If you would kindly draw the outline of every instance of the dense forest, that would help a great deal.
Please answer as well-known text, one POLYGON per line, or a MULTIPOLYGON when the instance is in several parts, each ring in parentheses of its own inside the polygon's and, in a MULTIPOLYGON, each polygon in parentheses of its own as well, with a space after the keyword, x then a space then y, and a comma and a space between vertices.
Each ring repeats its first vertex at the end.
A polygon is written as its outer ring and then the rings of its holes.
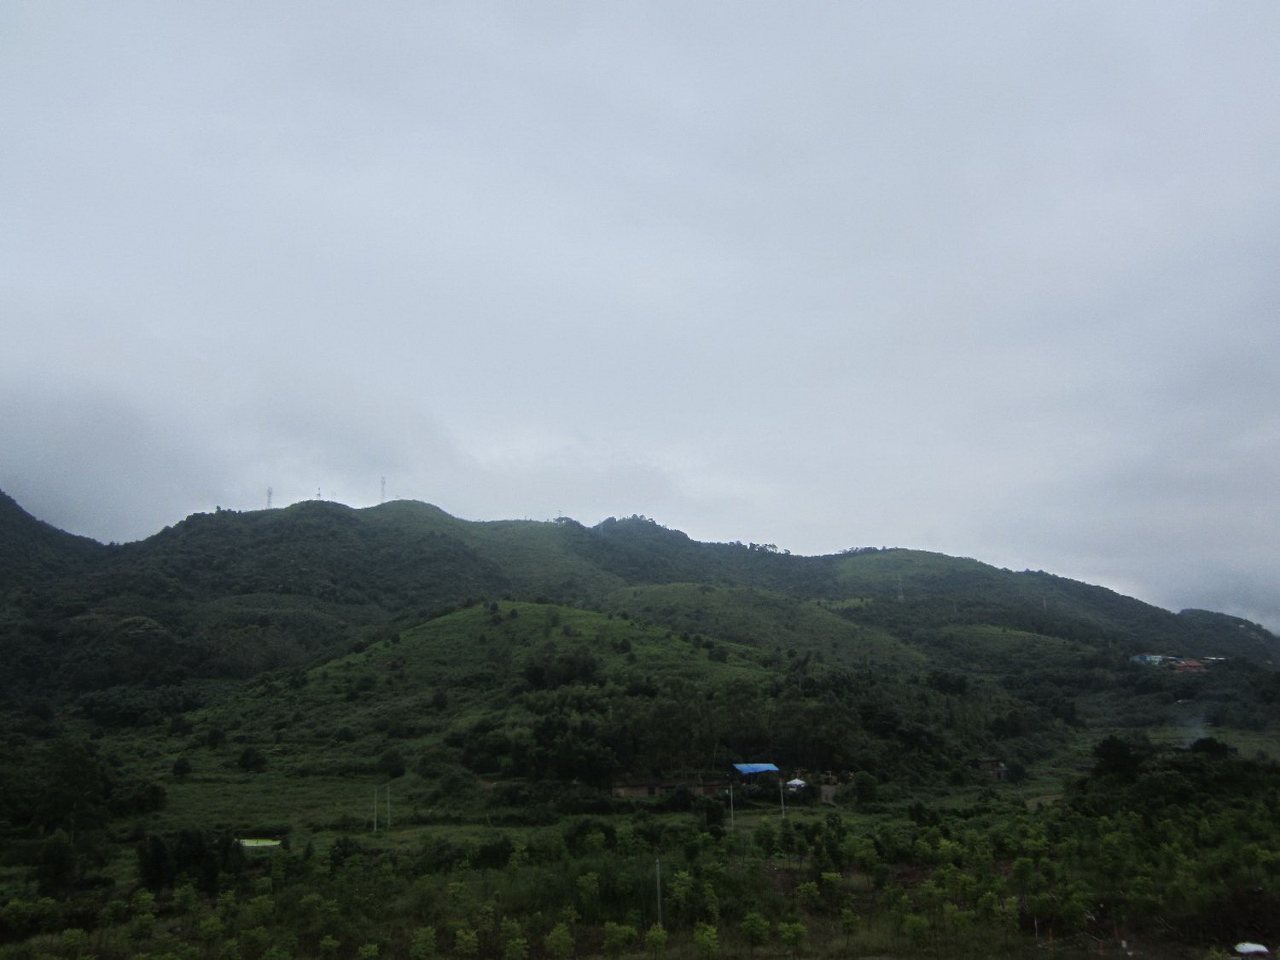
POLYGON ((362 511, 319 501, 268 512, 198 514, 139 543, 107 546, 52 529, 0 494, 0 841, 0 957, 446 957, 515 960, 604 956, 1017 955, 1030 945, 1081 957, 1140 946, 1145 955, 1189 956, 1280 933, 1280 779, 1274 737, 1280 715, 1277 639, 1259 625, 1203 610, 1174 613, 1066 578, 911 550, 858 547, 830 557, 794 557, 765 544, 700 544, 649 519, 465 522, 423 503, 395 502, 362 511), (779 773, 738 775, 737 762, 773 762, 779 773))

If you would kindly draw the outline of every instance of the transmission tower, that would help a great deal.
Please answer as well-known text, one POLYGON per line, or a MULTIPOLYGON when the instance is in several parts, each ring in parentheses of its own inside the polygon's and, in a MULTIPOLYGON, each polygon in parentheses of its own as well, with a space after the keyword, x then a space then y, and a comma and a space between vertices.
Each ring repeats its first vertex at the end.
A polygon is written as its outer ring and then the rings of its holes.
POLYGON ((273 489, 270 485, 267 489, 267 510, 272 509, 273 489))

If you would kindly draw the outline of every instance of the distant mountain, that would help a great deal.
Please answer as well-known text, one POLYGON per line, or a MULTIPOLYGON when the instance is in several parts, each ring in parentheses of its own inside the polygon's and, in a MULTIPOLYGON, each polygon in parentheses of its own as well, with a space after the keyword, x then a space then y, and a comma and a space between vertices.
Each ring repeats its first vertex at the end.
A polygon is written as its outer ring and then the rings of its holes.
POLYGON ((1107 590, 1041 572, 1014 573, 972 560, 903 549, 867 549, 820 557, 791 556, 766 545, 698 542, 643 517, 607 520, 591 528, 570 520, 476 522, 460 520, 431 505, 403 500, 361 510, 314 500, 276 511, 199 513, 143 541, 113 548, 67 534, 29 516, 11 499, 0 494, 0 654, 8 660, 11 687, 79 691, 158 677, 248 677, 265 670, 302 665, 347 652, 356 644, 485 600, 532 601, 624 614, 671 630, 793 654, 807 651, 850 666, 922 664, 938 656, 963 666, 967 650, 987 649, 990 629, 1003 630, 1025 647, 1048 637, 1115 660, 1142 652, 1272 661, 1280 651, 1276 637, 1255 624, 1205 610, 1173 613, 1107 590))

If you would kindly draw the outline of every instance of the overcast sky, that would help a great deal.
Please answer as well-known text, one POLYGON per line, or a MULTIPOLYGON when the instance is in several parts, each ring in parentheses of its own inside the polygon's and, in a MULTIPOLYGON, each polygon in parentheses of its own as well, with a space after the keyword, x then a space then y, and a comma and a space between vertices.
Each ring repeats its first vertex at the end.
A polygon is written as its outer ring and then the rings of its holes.
POLYGON ((0 14, 0 486, 40 519, 101 540, 141 539, 197 510, 265 508, 317 495, 364 507, 386 497, 422 499, 468 519, 645 514, 700 539, 768 542, 805 554, 861 545, 907 545, 1098 582, 1173 609, 1202 605, 1280 626, 1280 55, 1280 6, 1273 2, 1187 3, 235 3, 5 1, 0 14))

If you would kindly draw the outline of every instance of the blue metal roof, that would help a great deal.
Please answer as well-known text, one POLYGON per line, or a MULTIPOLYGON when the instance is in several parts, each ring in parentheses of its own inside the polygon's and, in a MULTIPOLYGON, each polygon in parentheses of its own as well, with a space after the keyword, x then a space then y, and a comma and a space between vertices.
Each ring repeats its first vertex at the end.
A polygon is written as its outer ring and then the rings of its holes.
POLYGON ((774 763, 736 763, 732 765, 742 774, 747 775, 765 772, 778 772, 779 768, 774 763))

